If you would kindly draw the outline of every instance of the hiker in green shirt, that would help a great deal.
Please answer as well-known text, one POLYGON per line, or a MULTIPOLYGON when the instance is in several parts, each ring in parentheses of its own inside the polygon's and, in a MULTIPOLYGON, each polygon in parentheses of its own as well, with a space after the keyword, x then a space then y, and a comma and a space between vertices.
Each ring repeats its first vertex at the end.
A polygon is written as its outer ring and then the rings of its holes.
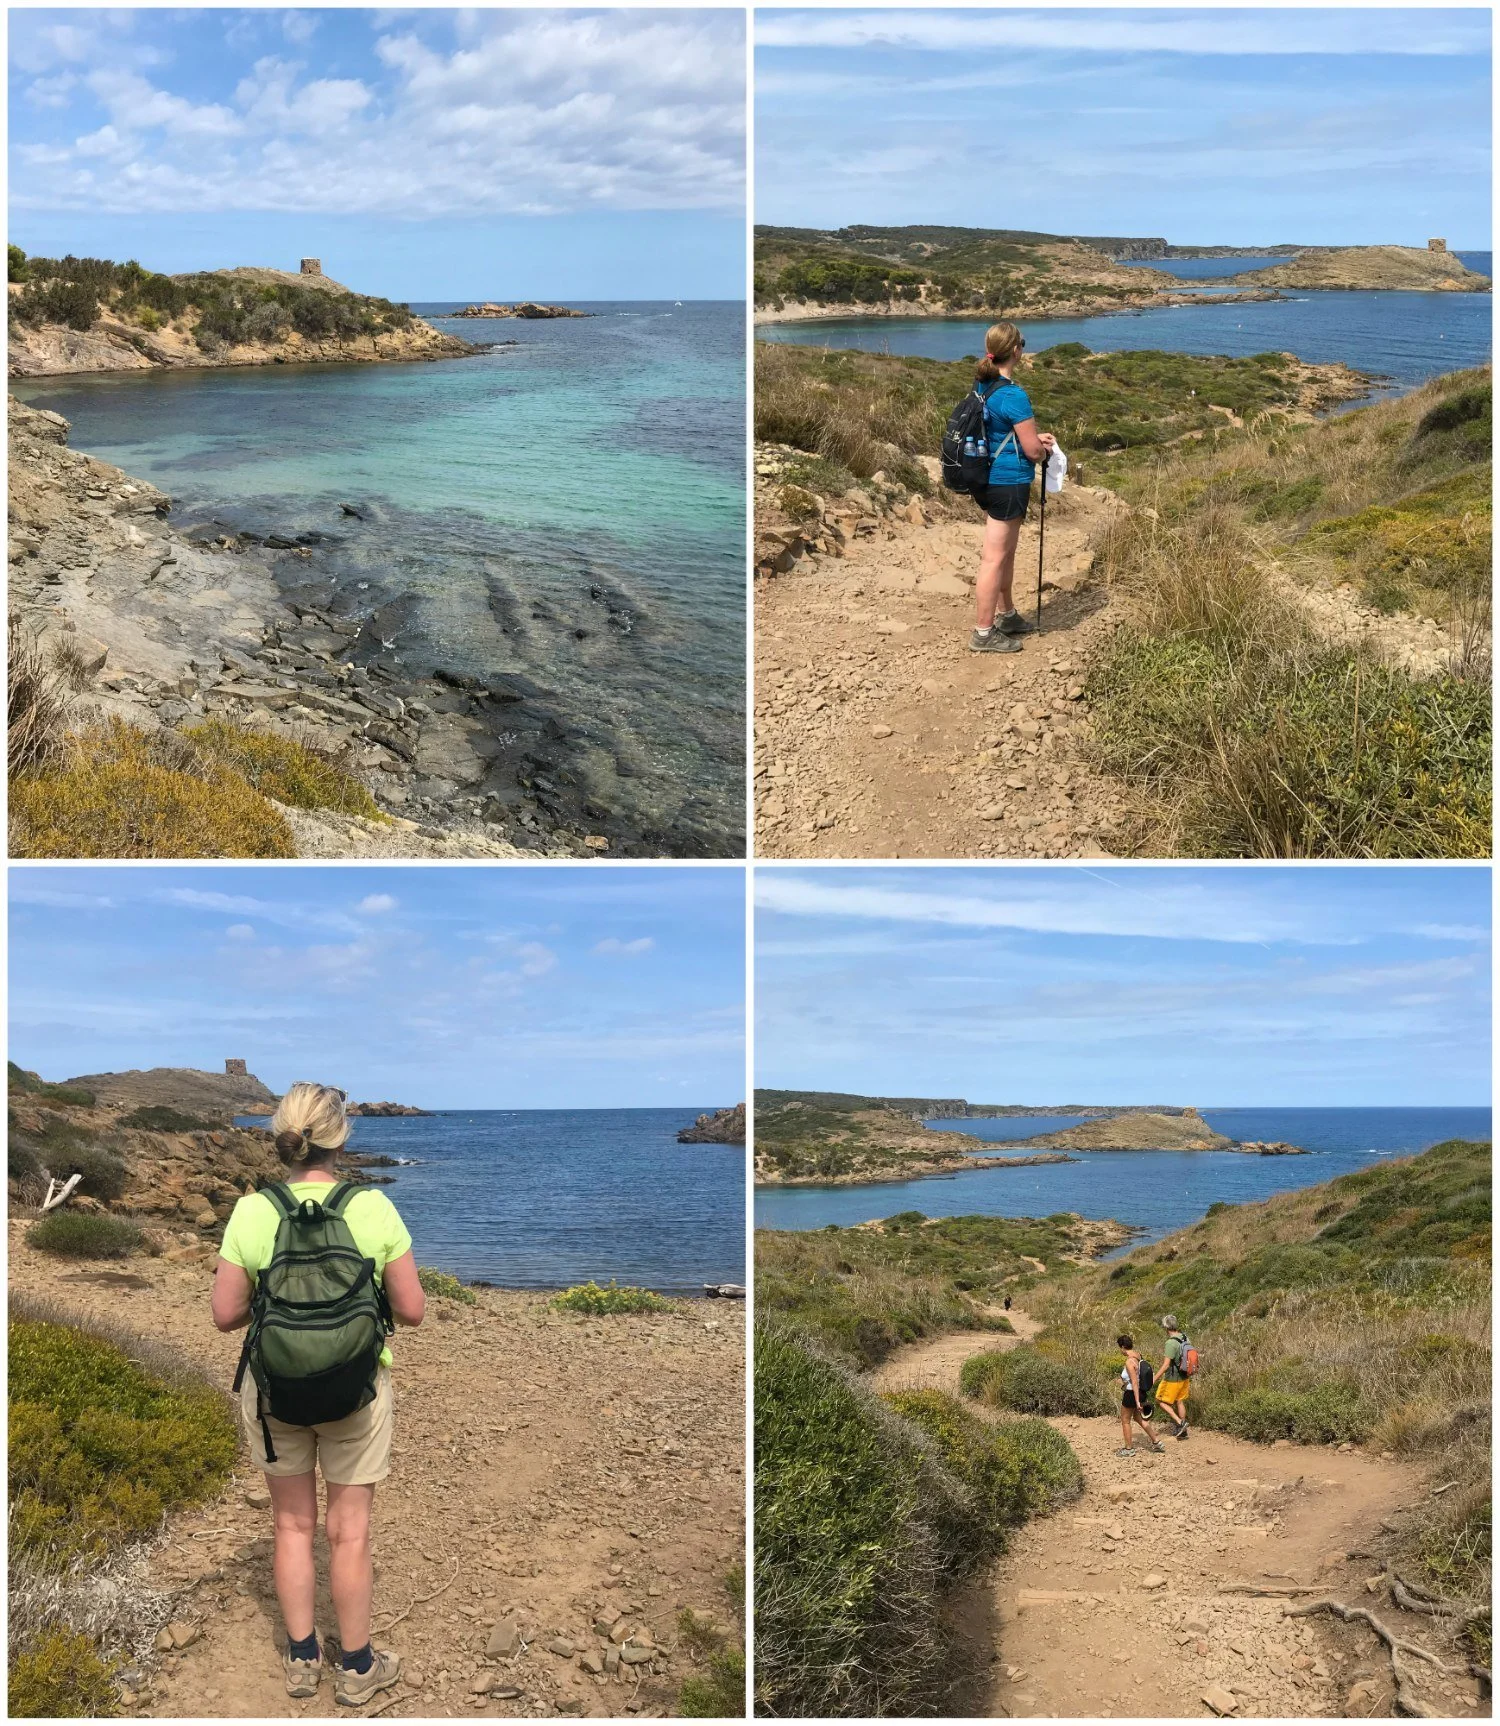
POLYGON ((1157 1379, 1157 1401, 1175 1425, 1174 1438, 1184 1442, 1188 1437, 1187 1404, 1190 1392, 1190 1377, 1183 1357, 1190 1346, 1173 1313, 1160 1318, 1161 1327, 1168 1333, 1164 1358, 1157 1379))
MULTIPOLYGON (((271 1122, 277 1152, 289 1172, 282 1186, 240 1198, 224 1231, 212 1294, 213 1322, 225 1333, 250 1325, 259 1281, 272 1264, 279 1232, 301 1226, 305 1239, 324 1243, 318 1252, 347 1283, 352 1326, 363 1322, 364 1355, 350 1362, 352 1392, 341 1408, 362 1397, 361 1405, 340 1418, 294 1426, 270 1415, 254 1374, 243 1372, 241 1412, 253 1459, 267 1477, 275 1528, 274 1575, 289 1643, 283 1661, 289 1696, 313 1696, 321 1678, 322 1656, 314 1622, 315 1572, 313 1545, 318 1522, 317 1469, 326 1481, 330 1582, 342 1650, 334 1697, 338 1703, 357 1706, 398 1682, 400 1658, 370 1645, 373 1583, 370 1530, 374 1486, 389 1473, 393 1423, 389 1349, 380 1345, 391 1321, 413 1326, 421 1323, 426 1307, 409 1235, 394 1205, 376 1188, 351 1189, 332 1169, 351 1132, 342 1091, 300 1081, 282 1099, 271 1122), (361 1260, 373 1268, 351 1271, 361 1260)), ((297 1276, 281 1256, 262 1296, 274 1305, 279 1279, 297 1276)), ((272 1331, 251 1329, 245 1360, 258 1336, 272 1331)))

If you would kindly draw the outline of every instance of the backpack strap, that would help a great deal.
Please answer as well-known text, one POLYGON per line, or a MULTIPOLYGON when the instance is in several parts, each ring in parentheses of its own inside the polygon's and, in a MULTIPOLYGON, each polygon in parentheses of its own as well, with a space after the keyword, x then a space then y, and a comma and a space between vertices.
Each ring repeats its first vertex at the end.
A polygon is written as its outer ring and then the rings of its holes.
POLYGON ((261 1186, 258 1191, 270 1200, 284 1219, 289 1219, 296 1214, 300 1205, 285 1182, 272 1182, 261 1186))
POLYGON ((359 1184, 349 1180, 344 1180, 335 1185, 326 1197, 320 1202, 324 1211, 335 1216, 342 1217, 348 1202, 360 1189, 359 1184))

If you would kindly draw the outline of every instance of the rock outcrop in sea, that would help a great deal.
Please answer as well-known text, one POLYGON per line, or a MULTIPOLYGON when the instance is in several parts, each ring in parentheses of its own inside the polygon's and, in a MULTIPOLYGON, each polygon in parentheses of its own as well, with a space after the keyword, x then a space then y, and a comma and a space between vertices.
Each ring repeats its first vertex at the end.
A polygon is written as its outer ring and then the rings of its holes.
POLYGON ((746 1105, 742 1104, 699 1115, 693 1125, 678 1131, 677 1140, 681 1143, 707 1143, 744 1144, 746 1140, 746 1105))
POLYGON ((443 316, 472 319, 528 319, 587 318, 595 314, 563 306, 524 302, 505 304, 493 302, 481 302, 443 316))

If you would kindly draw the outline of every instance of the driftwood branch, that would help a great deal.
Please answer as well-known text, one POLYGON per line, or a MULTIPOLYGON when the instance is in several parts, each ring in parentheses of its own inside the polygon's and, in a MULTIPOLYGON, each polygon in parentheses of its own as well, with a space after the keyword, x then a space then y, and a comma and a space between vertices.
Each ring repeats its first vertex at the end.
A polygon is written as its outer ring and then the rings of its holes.
POLYGON ((1407 1676, 1401 1668, 1401 1656, 1407 1656, 1428 1663, 1446 1676, 1467 1672, 1467 1666, 1450 1666, 1429 1650, 1400 1638, 1369 1610, 1327 1597, 1298 1606, 1286 1606, 1283 1610, 1287 1617, 1308 1616, 1327 1611, 1346 1622, 1364 1622, 1386 1646, 1396 1687, 1394 1710, 1398 1714, 1411 1717, 1431 1717, 1429 1713, 1407 1690, 1407 1676))
POLYGON ((44 1213, 65 1203, 82 1180, 82 1173, 75 1173, 59 1187, 55 1179, 49 1177, 48 1189, 40 1210, 44 1213))

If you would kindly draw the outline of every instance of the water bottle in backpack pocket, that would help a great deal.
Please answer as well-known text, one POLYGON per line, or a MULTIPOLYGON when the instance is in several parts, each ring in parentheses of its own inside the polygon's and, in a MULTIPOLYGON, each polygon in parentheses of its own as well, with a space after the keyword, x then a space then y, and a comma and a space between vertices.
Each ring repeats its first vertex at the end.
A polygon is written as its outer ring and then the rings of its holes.
POLYGON ((257 1387, 257 1408, 269 1462, 276 1460, 266 1416, 288 1425, 309 1427, 343 1419, 369 1404, 376 1395, 382 1351, 395 1327, 375 1263, 358 1249, 343 1213, 358 1187, 348 1181, 335 1185, 324 1199, 296 1198, 282 1182, 261 1190, 281 1214, 270 1262, 257 1279, 247 1336, 233 1387, 238 1392, 248 1367, 257 1387))
POLYGON ((988 486, 994 457, 999 451, 991 451, 985 408, 989 396, 998 385, 993 383, 987 391, 977 384, 950 413, 941 448, 941 477, 946 488, 971 494, 988 486))

